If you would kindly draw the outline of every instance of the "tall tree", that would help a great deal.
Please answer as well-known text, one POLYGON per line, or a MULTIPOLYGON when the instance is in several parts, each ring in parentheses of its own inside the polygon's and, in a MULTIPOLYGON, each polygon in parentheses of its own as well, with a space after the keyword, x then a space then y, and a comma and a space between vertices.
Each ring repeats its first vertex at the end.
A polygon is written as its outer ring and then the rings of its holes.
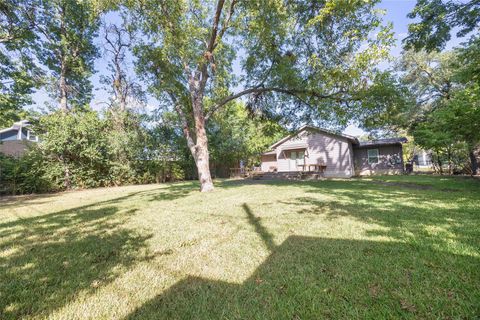
POLYGON ((451 38, 451 34, 455 29, 457 37, 463 37, 473 32, 474 33, 479 31, 480 21, 480 0, 461 1, 451 0, 418 0, 412 12, 408 14, 408 18, 420 20, 409 25, 409 34, 405 41, 407 48, 415 48, 416 50, 425 49, 429 51, 442 49, 451 38))
POLYGON ((127 112, 128 103, 132 104, 136 101, 144 101, 145 97, 140 85, 133 80, 128 74, 128 67, 126 57, 131 48, 131 40, 128 31, 123 27, 113 24, 105 25, 104 32, 104 48, 110 59, 107 69, 111 72, 111 76, 101 76, 101 82, 110 86, 110 92, 114 96, 110 104, 111 109, 114 109, 121 113, 127 112))
POLYGON ((30 95, 38 84, 38 80, 40 77, 40 69, 35 65, 30 48, 35 47, 36 36, 32 30, 35 25, 35 8, 38 3, 36 0, 29 1, 15 0, 5 0, 0 2, 0 127, 6 125, 10 125, 12 120, 17 120, 23 106, 30 102, 30 95))
POLYGON ((400 73, 402 85, 407 88, 411 97, 415 97, 415 101, 411 101, 395 119, 403 119, 398 122, 412 134, 416 142, 420 144, 423 148, 433 150, 438 156, 442 153, 448 154, 447 158, 451 158, 450 154, 453 149, 460 150, 456 146, 463 144, 467 146, 471 162, 471 171, 476 174, 478 166, 473 152, 480 141, 479 131, 480 125, 478 103, 479 85, 473 81, 464 79, 470 70, 459 62, 464 54, 463 49, 441 53, 421 51, 405 51, 397 68, 400 73))
POLYGON ((50 70, 50 77, 53 97, 58 99, 60 109, 67 113, 71 105, 83 105, 91 99, 91 84, 89 78, 94 70, 94 60, 97 56, 97 50, 93 41, 97 34, 99 26, 98 16, 90 1, 70 0, 43 0, 36 8, 37 16, 35 29, 40 38, 40 43, 37 56, 40 62, 50 70))
POLYGON ((138 58, 138 72, 149 82, 151 91, 167 106, 173 106, 179 117, 189 149, 195 161, 202 192, 213 190, 209 164, 209 156, 206 123, 214 113, 235 99, 246 97, 252 109, 259 108, 275 113, 279 113, 291 119, 296 116, 305 121, 317 118, 336 120, 347 115, 352 105, 358 103, 356 93, 367 88, 376 71, 374 67, 378 61, 386 56, 392 40, 390 29, 382 26, 379 12, 374 7, 378 1, 349 0, 297 1, 242 1, 236 0, 198 1, 168 1, 147 0, 140 2, 126 0, 126 4, 131 11, 130 25, 143 31, 144 37, 138 39, 134 51, 138 58), (375 31, 376 37, 368 36, 375 31), (238 72, 237 65, 243 72, 238 72))

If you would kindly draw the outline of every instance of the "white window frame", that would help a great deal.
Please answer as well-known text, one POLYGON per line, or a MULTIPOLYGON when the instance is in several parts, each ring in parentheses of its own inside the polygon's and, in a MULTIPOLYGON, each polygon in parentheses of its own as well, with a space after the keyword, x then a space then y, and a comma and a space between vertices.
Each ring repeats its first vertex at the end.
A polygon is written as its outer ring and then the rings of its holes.
POLYGON ((379 163, 379 150, 377 149, 369 149, 368 148, 367 153, 368 164, 375 164, 379 163), (373 152, 371 151, 376 152, 376 156, 372 155, 370 155, 370 152, 373 152), (374 162, 373 163, 370 159, 372 158, 376 158, 376 161, 374 162))
POLYGON ((27 140, 30 141, 38 141, 38 136, 34 135, 35 139, 31 140, 33 139, 30 138, 31 130, 27 130, 27 140))

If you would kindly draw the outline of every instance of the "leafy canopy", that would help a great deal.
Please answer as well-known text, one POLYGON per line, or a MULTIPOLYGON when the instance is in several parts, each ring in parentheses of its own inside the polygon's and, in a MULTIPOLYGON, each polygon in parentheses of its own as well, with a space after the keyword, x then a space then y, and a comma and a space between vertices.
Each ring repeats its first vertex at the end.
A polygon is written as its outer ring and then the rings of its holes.
POLYGON ((480 24, 480 1, 476 0, 465 1, 447 0, 418 0, 415 7, 408 17, 412 19, 419 19, 420 21, 413 23, 409 25, 409 36, 405 39, 406 48, 415 48, 416 50, 425 49, 428 51, 439 50, 444 48, 446 44, 451 38, 452 33, 456 31, 456 37, 463 37, 473 32, 478 32, 480 24))
POLYGON ((203 98, 207 111, 212 112, 234 99, 247 95, 250 108, 283 115, 284 119, 310 121, 314 119, 323 119, 327 121, 345 120, 352 104, 358 103, 357 94, 368 87, 377 70, 377 63, 388 56, 388 49, 393 40, 390 27, 381 24, 381 12, 373 8, 378 1, 349 0, 335 1, 282 1, 278 0, 248 1, 229 0, 224 3, 224 10, 219 20, 216 40, 211 44, 212 21, 217 9, 217 1, 161 1, 148 0, 142 1, 125 1, 130 13, 129 28, 142 31, 143 37, 138 37, 134 52, 138 58, 138 72, 150 85, 150 89, 167 107, 179 103, 187 112, 191 104, 191 93, 195 90, 189 82, 189 76, 201 68, 208 68, 208 77, 203 98))
POLYGON ((60 93, 59 77, 65 76, 66 86, 69 102, 77 106, 86 104, 90 101, 92 88, 89 78, 94 70, 94 62, 98 55, 98 50, 94 43, 99 26, 99 16, 97 11, 90 1, 66 0, 43 0, 36 8, 36 14, 35 31, 39 38, 36 53, 39 62, 50 70, 49 79, 49 91, 53 97, 58 98, 60 93))

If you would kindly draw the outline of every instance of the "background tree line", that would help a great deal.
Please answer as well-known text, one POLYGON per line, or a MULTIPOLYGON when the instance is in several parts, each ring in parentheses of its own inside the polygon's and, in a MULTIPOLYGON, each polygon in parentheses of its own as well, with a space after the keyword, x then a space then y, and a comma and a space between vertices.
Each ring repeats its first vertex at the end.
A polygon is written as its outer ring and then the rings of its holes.
POLYGON ((388 58, 393 41, 391 26, 382 22, 382 13, 375 7, 379 1, 334 0, 310 1, 258 1, 222 0, 215 1, 53 0, 5 0, 0 3, 0 122, 1 127, 28 116, 43 141, 19 161, 1 156, 3 185, 16 192, 29 192, 198 178, 203 192, 212 189, 211 175, 225 174, 226 168, 236 166, 241 158, 251 165, 258 161, 258 155, 290 128, 309 122, 340 128, 352 120, 377 136, 408 134, 417 145, 432 152, 439 171, 447 162, 450 172, 459 168, 476 172, 475 151, 479 141, 479 39, 477 34, 479 22, 479 5, 477 1, 464 2, 419 0, 411 16, 420 22, 411 24, 402 57, 391 70, 382 70, 378 64, 388 58), (110 98, 103 111, 95 111, 90 107, 93 89, 91 81, 95 60, 101 58, 108 60, 108 73, 100 75, 101 83, 109 90, 110 98), (55 102, 47 112, 40 113, 23 108, 31 103, 32 92, 43 88, 55 102), (454 28, 467 40, 462 46, 449 52, 442 51, 454 28), (154 97, 159 105, 154 113, 144 111, 148 97, 154 97), (113 11, 122 19, 118 24, 105 23, 105 17, 113 11), (135 62, 135 77, 126 59, 133 55, 135 62))
POLYGON ((401 56, 378 87, 380 95, 389 97, 391 103, 381 104, 361 121, 367 130, 387 128, 394 132, 404 132, 413 140, 408 160, 412 160, 415 149, 421 148, 430 152, 433 168, 439 173, 456 173, 477 174, 480 155, 480 40, 479 32, 480 16, 480 3, 476 1, 468 1, 461 3, 454 1, 437 1, 420 0, 408 17, 418 18, 420 22, 409 24, 409 36, 403 41, 404 50, 401 56), (449 50, 444 49, 453 34, 455 27, 457 37, 463 41, 456 47, 449 50))

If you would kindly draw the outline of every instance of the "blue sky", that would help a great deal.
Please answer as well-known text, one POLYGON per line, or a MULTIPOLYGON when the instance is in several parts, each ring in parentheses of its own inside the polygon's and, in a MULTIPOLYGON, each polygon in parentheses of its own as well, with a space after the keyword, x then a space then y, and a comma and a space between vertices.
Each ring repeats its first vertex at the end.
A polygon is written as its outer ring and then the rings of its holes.
MULTIPOLYGON (((392 22, 397 44, 396 47, 392 48, 391 54, 395 57, 399 56, 401 52, 401 40, 407 35, 408 29, 408 24, 412 21, 407 18, 407 14, 412 10, 417 0, 383 0, 378 6, 378 8, 385 9, 387 14, 384 17, 385 22, 392 22)), ((96 74, 92 75, 92 80, 95 90, 92 105, 95 109, 100 109, 108 99, 108 95, 106 91, 102 89, 99 80, 101 74, 109 74, 107 70, 107 58, 99 58, 95 64, 96 74)), ((46 101, 50 101, 46 93, 42 89, 33 96, 34 105, 30 107, 37 109, 44 105, 46 101)), ((360 135, 365 133, 354 124, 347 126, 344 132, 351 135, 360 135)), ((110 14, 105 17, 105 21, 111 23, 119 23, 119 17, 113 14, 110 14)), ((148 101, 149 109, 153 109, 158 103, 151 97, 148 101)), ((459 41, 455 39, 451 41, 455 44, 459 41)), ((101 44, 101 39, 98 39, 97 44, 101 44)), ((134 68, 130 60, 130 67, 134 68)))

